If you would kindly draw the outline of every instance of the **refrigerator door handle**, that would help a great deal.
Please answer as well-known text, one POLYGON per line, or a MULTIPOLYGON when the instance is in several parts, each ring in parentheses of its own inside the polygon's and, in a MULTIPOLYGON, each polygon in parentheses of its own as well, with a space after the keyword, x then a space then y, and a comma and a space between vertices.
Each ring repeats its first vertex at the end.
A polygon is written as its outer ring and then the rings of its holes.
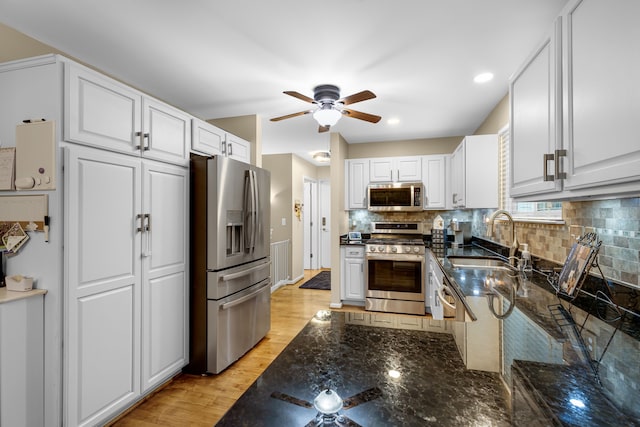
POLYGON ((220 277, 220 280, 224 281, 228 281, 236 279, 250 274, 261 269, 269 267, 271 265, 271 261, 265 263, 239 272, 227 274, 220 277))
POLYGON ((244 240, 245 250, 250 250, 251 246, 252 234, 251 225, 252 227, 252 222, 250 217, 251 213, 252 187, 252 179, 251 170, 247 170, 245 174, 243 212, 244 240))
POLYGON ((252 234, 252 252, 254 252, 257 240, 258 228, 259 221, 258 220, 259 214, 258 209, 259 211, 259 204, 258 195, 259 197, 258 189, 257 174, 255 170, 252 170, 251 173, 253 177, 253 213, 252 217, 254 222, 252 229, 253 233, 252 234))

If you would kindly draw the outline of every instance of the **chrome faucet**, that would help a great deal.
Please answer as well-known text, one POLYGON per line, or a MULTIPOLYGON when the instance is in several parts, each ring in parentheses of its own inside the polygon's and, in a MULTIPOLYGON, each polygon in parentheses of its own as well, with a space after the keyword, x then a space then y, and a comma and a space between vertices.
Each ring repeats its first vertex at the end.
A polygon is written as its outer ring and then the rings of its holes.
POLYGON ((493 237, 493 228, 494 222, 496 218, 502 215, 507 218, 511 225, 512 239, 512 243, 510 248, 509 257, 509 262, 512 266, 516 265, 515 261, 516 261, 515 253, 519 247, 519 244, 517 240, 515 223, 512 216, 508 211, 500 209, 492 213, 488 219, 487 226, 486 237, 493 237))

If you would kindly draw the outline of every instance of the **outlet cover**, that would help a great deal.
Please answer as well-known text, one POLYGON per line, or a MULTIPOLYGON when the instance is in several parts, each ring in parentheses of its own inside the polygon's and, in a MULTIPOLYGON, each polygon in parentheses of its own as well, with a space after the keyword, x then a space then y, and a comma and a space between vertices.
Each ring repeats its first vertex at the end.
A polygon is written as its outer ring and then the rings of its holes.
POLYGON ((597 337, 594 333, 589 330, 583 329, 581 333, 582 338, 584 342, 585 346, 591 360, 597 360, 597 337))

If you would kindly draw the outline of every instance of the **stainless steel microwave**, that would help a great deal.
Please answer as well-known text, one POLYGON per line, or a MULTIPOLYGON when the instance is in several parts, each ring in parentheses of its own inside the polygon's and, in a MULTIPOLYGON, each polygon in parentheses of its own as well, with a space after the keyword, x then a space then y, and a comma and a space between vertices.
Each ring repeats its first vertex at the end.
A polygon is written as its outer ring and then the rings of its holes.
POLYGON ((406 182, 402 183, 374 184, 368 185, 368 209, 372 211, 419 211, 423 210, 423 202, 424 186, 422 182, 406 182))

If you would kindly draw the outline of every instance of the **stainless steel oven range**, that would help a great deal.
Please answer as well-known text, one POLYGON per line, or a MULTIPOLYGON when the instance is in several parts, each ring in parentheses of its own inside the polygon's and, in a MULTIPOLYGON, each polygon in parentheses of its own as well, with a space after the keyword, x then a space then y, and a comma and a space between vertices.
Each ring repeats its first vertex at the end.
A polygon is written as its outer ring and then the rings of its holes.
POLYGON ((372 222, 371 237, 366 244, 365 267, 365 310, 376 311, 425 315, 425 248, 422 223, 416 222, 372 222))

